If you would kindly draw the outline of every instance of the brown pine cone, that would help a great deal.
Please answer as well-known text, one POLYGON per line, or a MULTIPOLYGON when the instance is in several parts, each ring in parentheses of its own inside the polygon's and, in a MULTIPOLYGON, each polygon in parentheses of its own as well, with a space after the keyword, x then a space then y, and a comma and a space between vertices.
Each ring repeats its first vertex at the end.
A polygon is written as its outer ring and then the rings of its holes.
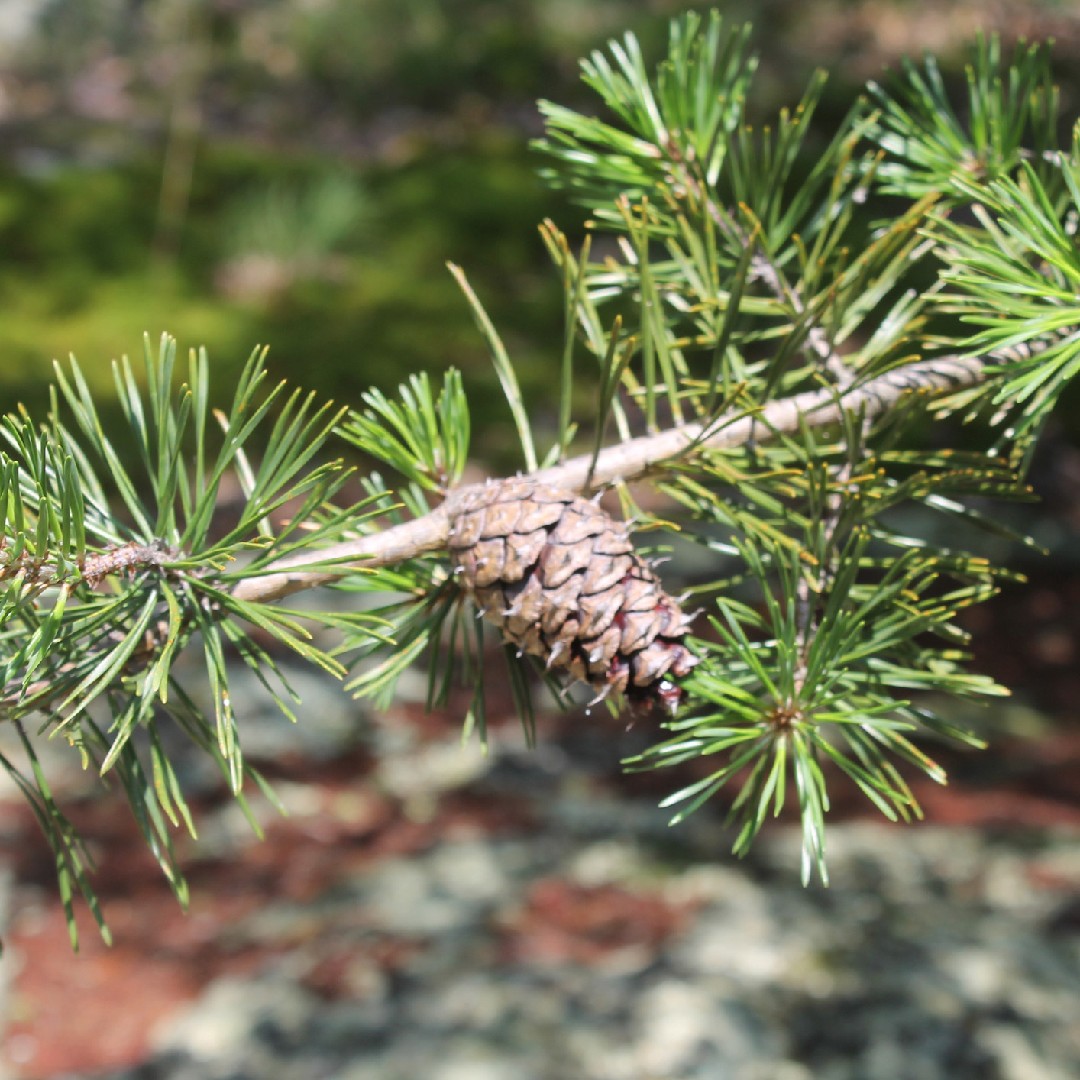
POLYGON ((665 676, 685 676, 698 661, 681 642, 690 622, 630 544, 627 529, 595 504, 568 491, 525 478, 512 478, 471 487, 451 496, 449 546, 455 569, 487 620, 501 627, 504 638, 518 645, 521 651, 544 659, 546 666, 593 685, 601 699, 612 690, 625 693, 632 701, 656 701, 674 710, 682 694, 665 676))

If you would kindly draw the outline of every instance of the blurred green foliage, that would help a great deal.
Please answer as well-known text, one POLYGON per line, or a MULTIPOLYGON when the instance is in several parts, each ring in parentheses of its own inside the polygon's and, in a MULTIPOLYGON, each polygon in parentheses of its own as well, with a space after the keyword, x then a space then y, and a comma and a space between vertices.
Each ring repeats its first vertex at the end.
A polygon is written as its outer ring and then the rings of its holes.
MULTIPOLYGON (((468 156, 435 148, 400 168, 367 169, 364 182, 326 162, 282 163, 276 154, 208 144, 201 150, 181 245, 174 258, 156 257, 153 248, 158 176, 151 156, 96 170, 68 164, 40 178, 6 168, 0 178, 0 391, 31 406, 42 404, 52 358, 76 351, 94 385, 110 379, 108 360, 136 347, 143 332, 175 327, 185 345, 206 344, 215 365, 239 369, 254 342, 268 343, 274 371, 335 397, 354 401, 369 384, 394 385, 405 372, 457 365, 476 380, 489 381, 487 357, 468 310, 443 263, 450 258, 466 264, 498 314, 517 328, 518 344, 539 354, 544 333, 558 332, 561 311, 555 288, 540 276, 542 248, 533 226, 550 208, 524 147, 505 140, 487 149, 482 169, 468 156), (278 273, 236 283, 227 273, 255 257, 277 264, 278 273)), ((537 387, 543 385, 542 363, 536 363, 537 387)))

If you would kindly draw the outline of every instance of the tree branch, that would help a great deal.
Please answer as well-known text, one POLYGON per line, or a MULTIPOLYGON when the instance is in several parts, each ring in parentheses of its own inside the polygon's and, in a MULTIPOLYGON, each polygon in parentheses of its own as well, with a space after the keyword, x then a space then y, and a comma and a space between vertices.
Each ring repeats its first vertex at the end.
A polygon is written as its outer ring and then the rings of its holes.
MULTIPOLYGON (((740 412, 707 424, 688 423, 654 435, 643 436, 603 450, 594 462, 589 453, 533 474, 536 480, 576 492, 642 478, 689 451, 736 447, 765 432, 790 433, 803 424, 819 427, 839 422, 844 411, 863 409, 868 420, 880 415, 910 393, 934 395, 977 383, 984 378, 984 360, 955 356, 918 362, 888 372, 842 393, 835 387, 825 387, 769 402, 754 412, 740 412)), ((372 534, 324 548, 312 556, 291 556, 234 586, 233 595, 245 601, 267 602, 328 582, 360 567, 377 568, 442 549, 446 545, 451 510, 469 487, 451 491, 443 504, 422 517, 372 534), (340 563, 339 568, 314 567, 329 562, 340 563)))

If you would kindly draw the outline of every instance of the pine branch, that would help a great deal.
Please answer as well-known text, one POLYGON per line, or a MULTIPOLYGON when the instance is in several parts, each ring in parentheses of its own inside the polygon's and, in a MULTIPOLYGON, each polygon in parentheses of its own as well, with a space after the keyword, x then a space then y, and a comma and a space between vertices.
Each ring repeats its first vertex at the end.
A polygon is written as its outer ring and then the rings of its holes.
MULTIPOLYGON (((688 453, 737 447, 769 433, 792 433, 804 425, 822 427, 837 424, 846 411, 865 411, 868 420, 883 414, 908 395, 938 395, 977 384, 987 373, 984 360, 954 355, 916 363, 883 374, 841 393, 831 386, 767 403, 755 413, 738 412, 708 424, 688 423, 604 449, 597 456, 583 455, 531 474, 532 479, 574 492, 599 489, 614 483, 636 481, 665 468, 688 453)), ((358 569, 390 566, 446 547, 450 510, 469 488, 453 490, 445 503, 419 518, 324 548, 315 555, 319 563, 341 564, 332 569, 312 567, 313 555, 303 554, 266 565, 260 574, 239 582, 232 591, 237 600, 265 602, 328 583, 358 569)))

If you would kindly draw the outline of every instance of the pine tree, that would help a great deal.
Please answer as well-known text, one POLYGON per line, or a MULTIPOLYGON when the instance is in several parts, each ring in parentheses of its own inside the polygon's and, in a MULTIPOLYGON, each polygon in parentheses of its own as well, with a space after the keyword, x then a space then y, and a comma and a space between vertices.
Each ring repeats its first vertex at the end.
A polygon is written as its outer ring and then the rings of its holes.
POLYGON ((80 893, 103 928, 84 848, 54 797, 35 750, 45 737, 63 741, 106 781, 116 779, 147 842, 181 901, 186 895, 172 836, 195 825, 161 733, 171 725, 216 763, 241 805, 251 785, 270 791, 242 754, 244 714, 230 696, 228 655, 248 666, 287 716, 304 720, 268 639, 362 695, 388 702, 403 671, 424 657, 433 706, 462 678, 474 689, 465 727, 484 736, 484 641, 501 641, 521 718, 530 724, 538 675, 565 701, 582 682, 594 706, 650 712, 666 732, 627 768, 656 769, 702 758, 708 774, 664 800, 678 821, 732 784, 733 849, 744 854, 767 817, 793 799, 802 815, 804 877, 825 876, 826 779, 855 783, 888 819, 919 816, 904 769, 946 779, 920 742, 977 739, 949 721, 949 699, 1005 694, 990 678, 968 672, 959 612, 992 596, 1009 571, 988 561, 977 538, 1003 529, 986 500, 1028 498, 1025 474, 1042 425, 1080 365, 1080 125, 1064 149, 1045 48, 1026 45, 1007 58, 993 38, 973 49, 964 101, 953 102, 933 60, 908 65, 889 88, 871 84, 822 145, 810 123, 826 80, 816 74, 798 104, 763 127, 748 121, 755 66, 747 34, 714 15, 673 20, 666 56, 651 68, 631 34, 582 63, 606 120, 542 101, 544 177, 588 209, 589 233, 577 251, 552 221, 540 229, 566 296, 555 430, 534 428, 507 350, 460 269, 452 266, 488 345, 520 443, 520 474, 466 485, 471 421, 460 374, 411 377, 393 398, 372 389, 355 408, 335 408, 268 382, 263 352, 252 354, 226 411, 211 409, 207 355, 193 352, 182 375, 169 336, 136 368, 118 363, 115 387, 136 453, 127 459, 105 427, 76 361, 57 366, 51 412, 41 423, 19 409, 3 419, 0 458, 0 710, 18 734, 24 759, 0 759, 28 799, 52 848, 73 935, 72 904, 80 893), (713 571, 676 600, 634 535, 701 546, 713 571), (213 707, 204 713, 173 674, 179 655, 200 652, 213 707), (949 544, 907 532, 911 506, 965 526, 949 544), (345 595, 323 611, 289 605, 289 597, 319 585, 345 595), (221 510, 222 486, 237 481, 245 494, 239 513, 221 510), (595 408, 580 410, 580 386, 596 386, 595 408), (354 451, 385 469, 356 474, 354 451))

